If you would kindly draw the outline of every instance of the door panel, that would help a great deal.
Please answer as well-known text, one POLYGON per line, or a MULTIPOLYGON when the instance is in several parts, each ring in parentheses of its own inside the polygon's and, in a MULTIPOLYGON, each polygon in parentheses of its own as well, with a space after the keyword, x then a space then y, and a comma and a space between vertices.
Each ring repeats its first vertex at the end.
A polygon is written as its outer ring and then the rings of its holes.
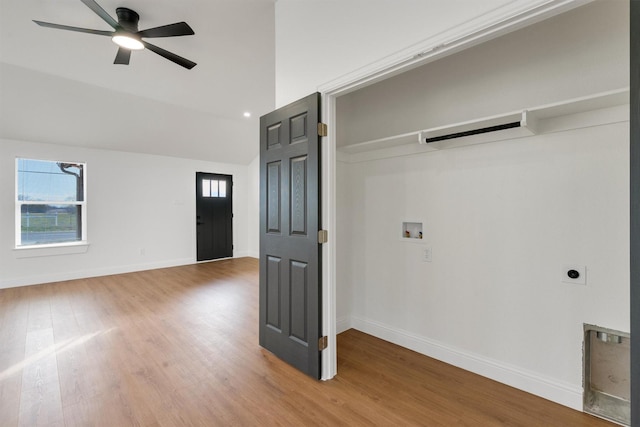
POLYGON ((274 233, 278 234, 281 230, 281 215, 280 206, 281 184, 281 161, 277 161, 268 164, 267 183, 267 198, 266 202, 267 220, 267 232, 272 234, 274 233))
POLYGON ((273 256, 267 256, 266 275, 266 296, 267 300, 265 309, 266 313, 266 325, 271 328, 274 328, 277 332, 281 332, 281 322, 282 316, 280 307, 281 293, 281 259, 273 256))
POLYGON ((202 261, 229 257, 233 257, 232 224, 232 176, 217 174, 196 172, 196 216, 197 239, 197 260, 202 261))
POLYGON ((291 326, 290 333, 292 338, 297 338, 301 343, 306 343, 308 339, 306 328, 307 302, 308 283, 307 276, 307 263, 292 260, 290 263, 291 283, 291 296, 290 300, 291 326))
POLYGON ((260 142, 260 345, 314 378, 320 378, 320 357, 318 347, 318 340, 321 334, 321 306, 320 247, 317 241, 317 232, 320 228, 319 179, 319 139, 317 135, 320 95, 314 94, 299 101, 261 117, 260 142))
POLYGON ((291 221, 290 229, 292 234, 302 235, 303 236, 307 234, 307 204, 306 195, 307 181, 306 177, 307 163, 307 156, 302 156, 291 160, 290 168, 291 172, 291 199, 290 203, 291 209, 291 213, 290 217, 291 221))

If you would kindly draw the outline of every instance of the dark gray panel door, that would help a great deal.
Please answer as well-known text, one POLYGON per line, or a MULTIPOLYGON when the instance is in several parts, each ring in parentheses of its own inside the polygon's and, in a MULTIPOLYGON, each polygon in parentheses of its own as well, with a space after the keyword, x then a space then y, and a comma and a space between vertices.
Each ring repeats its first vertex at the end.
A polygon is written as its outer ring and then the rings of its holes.
POLYGON ((232 176, 200 172, 196 172, 196 217, 197 239, 197 261, 203 261, 231 257, 233 256, 232 223, 233 219, 232 200, 232 176))
POLYGON ((320 378, 320 359, 318 342, 321 332, 321 307, 320 248, 317 235, 320 228, 319 179, 319 140, 318 133, 320 94, 316 93, 294 103, 261 117, 260 128, 260 320, 259 330, 260 345, 300 370, 315 378, 320 378))

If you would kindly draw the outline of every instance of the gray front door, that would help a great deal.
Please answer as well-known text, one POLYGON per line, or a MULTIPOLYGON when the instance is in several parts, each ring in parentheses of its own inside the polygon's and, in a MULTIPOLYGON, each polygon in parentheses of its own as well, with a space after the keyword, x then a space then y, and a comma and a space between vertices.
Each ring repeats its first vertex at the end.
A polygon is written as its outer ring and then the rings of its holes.
POLYGON ((320 247, 318 243, 318 232, 320 228, 319 179, 319 165, 320 161, 318 133, 320 94, 316 93, 261 117, 260 124, 260 314, 259 335, 260 345, 295 367, 315 378, 320 378, 320 360, 318 340, 321 335, 321 288, 320 247))

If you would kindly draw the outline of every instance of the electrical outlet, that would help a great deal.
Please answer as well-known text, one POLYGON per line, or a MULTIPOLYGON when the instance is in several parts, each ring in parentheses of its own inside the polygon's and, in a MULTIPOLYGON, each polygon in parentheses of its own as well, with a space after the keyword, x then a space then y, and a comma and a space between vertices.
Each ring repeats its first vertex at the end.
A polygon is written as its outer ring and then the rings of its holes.
POLYGON ((432 251, 431 247, 429 247, 423 249, 423 258, 422 256, 423 262, 431 262, 432 260, 432 251))
POLYGON ((586 266, 571 265, 567 264, 568 265, 563 266, 562 273, 562 282, 567 283, 579 284, 586 285, 586 266))

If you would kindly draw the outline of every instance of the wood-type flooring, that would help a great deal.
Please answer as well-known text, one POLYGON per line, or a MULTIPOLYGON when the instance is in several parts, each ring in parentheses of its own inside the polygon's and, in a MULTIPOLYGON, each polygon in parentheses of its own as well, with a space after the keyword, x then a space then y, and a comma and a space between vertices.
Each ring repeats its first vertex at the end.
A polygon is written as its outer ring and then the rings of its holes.
POLYGON ((354 330, 338 335, 338 375, 331 381, 316 381, 300 373, 258 346, 258 261, 249 257, 186 266, 0 290, 0 426, 317 426, 608 426, 612 424, 459 369, 354 330))

